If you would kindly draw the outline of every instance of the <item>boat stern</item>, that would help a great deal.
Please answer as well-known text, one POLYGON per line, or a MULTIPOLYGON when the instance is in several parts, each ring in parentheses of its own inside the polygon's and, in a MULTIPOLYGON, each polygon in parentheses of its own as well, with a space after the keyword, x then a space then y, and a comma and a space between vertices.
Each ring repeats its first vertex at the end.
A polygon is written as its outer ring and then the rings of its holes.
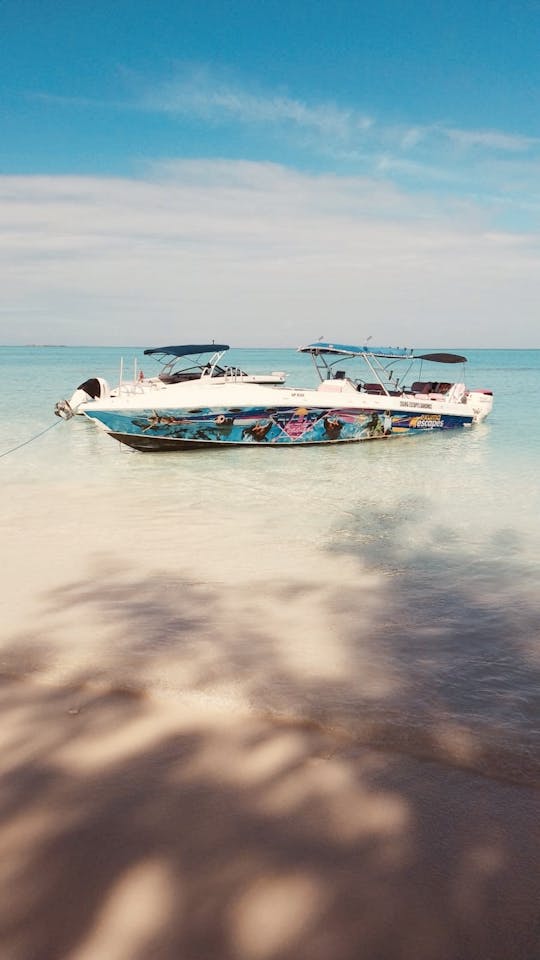
POLYGON ((474 423, 478 423, 484 420, 489 414, 493 407, 493 395, 492 390, 475 390, 469 391, 467 398, 467 406, 471 409, 474 423))

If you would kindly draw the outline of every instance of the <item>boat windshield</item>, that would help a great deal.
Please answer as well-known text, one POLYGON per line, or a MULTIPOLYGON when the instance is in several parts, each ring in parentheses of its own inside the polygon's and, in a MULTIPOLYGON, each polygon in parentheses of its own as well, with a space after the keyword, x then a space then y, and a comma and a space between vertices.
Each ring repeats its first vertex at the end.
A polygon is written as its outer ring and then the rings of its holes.
POLYGON ((215 344, 204 344, 202 345, 180 345, 145 349, 144 354, 154 357, 161 365, 160 380, 166 383, 173 383, 199 379, 206 377, 225 376, 225 369, 219 365, 219 361, 230 346, 215 344))

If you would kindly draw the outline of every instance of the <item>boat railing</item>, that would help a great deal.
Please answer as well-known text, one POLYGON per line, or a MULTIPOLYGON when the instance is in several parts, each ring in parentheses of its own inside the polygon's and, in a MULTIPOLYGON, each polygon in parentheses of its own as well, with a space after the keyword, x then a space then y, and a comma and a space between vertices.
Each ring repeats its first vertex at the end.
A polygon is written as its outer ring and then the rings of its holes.
POLYGON ((245 379, 245 373, 240 368, 232 366, 225 367, 225 380, 235 382, 240 378, 245 379))
POLYGON ((131 381, 124 381, 120 383, 114 392, 119 396, 128 396, 141 395, 150 391, 154 391, 164 389, 165 385, 157 378, 150 378, 146 379, 139 379, 131 381))

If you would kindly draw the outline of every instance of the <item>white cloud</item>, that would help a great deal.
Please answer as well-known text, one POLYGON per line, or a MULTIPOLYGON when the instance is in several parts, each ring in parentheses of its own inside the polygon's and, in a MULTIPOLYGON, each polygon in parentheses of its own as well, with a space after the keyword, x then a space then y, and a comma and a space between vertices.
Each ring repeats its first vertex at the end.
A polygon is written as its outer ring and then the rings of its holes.
POLYGON ((532 148, 537 148, 540 144, 540 139, 526 136, 506 133, 494 130, 467 130, 448 127, 441 127, 441 132, 452 141, 462 147, 482 148, 488 150, 516 153, 517 152, 525 152, 532 148))
POLYGON ((162 85, 143 94, 138 105, 146 110, 199 117, 220 124, 234 122, 261 127, 265 125, 295 127, 302 131, 313 131, 323 138, 336 137, 341 140, 350 138, 352 134, 357 136, 372 126, 371 118, 355 110, 342 108, 330 103, 310 105, 303 101, 280 94, 254 93, 239 86, 222 81, 205 70, 199 69, 188 76, 162 85))
POLYGON ((408 194, 382 182, 363 177, 309 176, 271 164, 182 161, 157 164, 146 180, 75 177, 0 177, 0 256, 4 311, 0 319, 0 342, 17 341, 16 329, 24 330, 24 340, 84 343, 138 343, 171 338, 215 337, 237 345, 294 345, 325 330, 329 337, 353 341, 368 328, 379 340, 447 346, 488 345, 537 345, 537 303, 540 296, 540 237, 494 231, 483 209, 470 203, 441 203, 434 198, 408 194))
MULTIPOLYGON (((439 184, 440 190, 501 203, 509 191, 520 210, 536 209, 536 201, 531 205, 531 196, 537 195, 538 171, 540 167, 540 138, 497 129, 465 129, 447 120, 435 120, 431 123, 390 123, 383 117, 376 117, 352 105, 312 101, 243 84, 229 74, 206 68, 178 67, 172 80, 151 85, 128 70, 122 71, 125 100, 119 98, 103 103, 77 98, 51 96, 45 93, 33 94, 60 108, 125 110, 167 115, 172 123, 196 122, 198 131, 204 130, 204 141, 211 156, 228 156, 237 153, 239 140, 246 157, 253 151, 257 156, 278 154, 286 149, 288 162, 314 170, 322 167, 369 177, 390 176, 398 183, 409 187, 439 184)), ((184 128, 185 137, 196 136, 191 128, 187 134, 184 128)))
POLYGON ((327 152, 330 138, 359 147, 368 144, 374 149, 393 147, 397 150, 447 148, 450 143, 464 150, 471 149, 507 153, 538 151, 540 139, 506 131, 483 129, 463 129, 452 123, 437 121, 428 124, 396 125, 385 122, 384 118, 376 118, 352 106, 344 107, 334 103, 310 103, 282 94, 261 90, 257 92, 221 76, 210 68, 181 70, 174 80, 158 84, 137 95, 138 108, 154 112, 163 112, 202 119, 223 125, 238 123, 260 127, 272 125, 275 133, 280 126, 290 134, 290 127, 296 127, 299 132, 309 130, 321 136, 320 149, 327 152))
POLYGON ((414 150, 419 146, 430 150, 447 149, 449 144, 459 148, 463 151, 471 150, 494 154, 537 153, 540 146, 539 138, 495 130, 477 129, 463 129, 443 123, 438 122, 430 124, 405 127, 395 127, 381 128, 381 135, 388 142, 394 142, 404 151, 414 150))
POLYGON ((287 156, 313 170, 322 166, 372 177, 391 177, 403 186, 422 188, 439 184, 440 190, 474 198, 503 199, 510 183, 519 184, 519 189, 510 187, 522 214, 530 205, 530 195, 537 193, 537 169, 540 163, 540 139, 518 133, 489 129, 465 129, 447 121, 437 121, 427 124, 394 124, 353 107, 329 103, 308 102, 282 94, 247 88, 208 69, 181 71, 174 80, 137 93, 135 99, 139 109, 167 114, 172 118, 198 120, 212 129, 212 148, 214 153, 234 151, 238 131, 253 135, 257 153, 287 148, 287 156))

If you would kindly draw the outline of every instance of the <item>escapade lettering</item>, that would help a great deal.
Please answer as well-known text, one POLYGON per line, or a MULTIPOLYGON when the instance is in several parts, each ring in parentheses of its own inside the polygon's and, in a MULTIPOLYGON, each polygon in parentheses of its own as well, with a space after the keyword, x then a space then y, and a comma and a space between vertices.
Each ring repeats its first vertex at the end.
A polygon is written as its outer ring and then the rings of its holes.
POLYGON ((439 414, 425 414, 415 419, 415 426, 417 429, 428 428, 443 428, 443 422, 439 414))

